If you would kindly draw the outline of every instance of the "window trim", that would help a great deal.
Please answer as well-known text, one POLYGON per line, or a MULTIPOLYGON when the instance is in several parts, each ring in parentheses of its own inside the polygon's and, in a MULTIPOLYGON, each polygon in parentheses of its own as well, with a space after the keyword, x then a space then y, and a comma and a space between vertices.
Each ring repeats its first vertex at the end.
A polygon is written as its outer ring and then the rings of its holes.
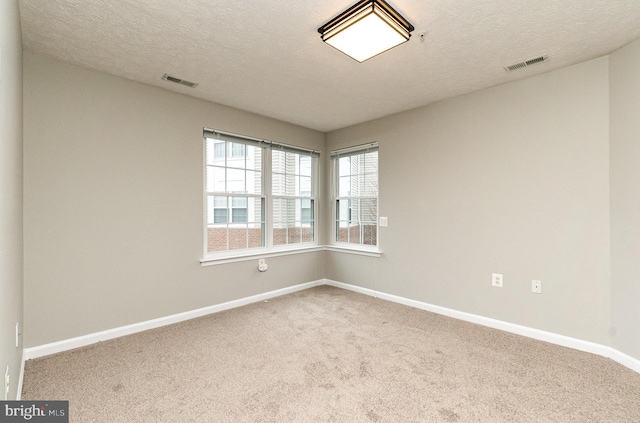
POLYGON ((212 266, 240 262, 249 261, 261 258, 265 259, 269 258, 325 251, 380 258, 384 254, 380 251, 368 251, 359 249, 337 246, 318 245, 316 246, 307 246, 303 248, 299 248, 292 250, 282 250, 267 252, 253 252, 242 255, 238 255, 225 257, 205 257, 200 260, 201 266, 212 266))
MULTIPOLYGON (((204 127, 203 132, 203 190, 203 255, 200 261, 203 265, 248 260, 257 256, 268 257, 273 255, 292 254, 320 249, 318 238, 320 233, 318 224, 319 194, 319 177, 320 151, 237 134, 212 129, 204 127), (264 237, 264 246, 239 249, 208 252, 208 209, 207 198, 209 194, 207 190, 207 139, 218 140, 255 146, 261 148, 262 154, 262 196, 265 200, 264 220, 265 224, 264 237), (311 156, 312 197, 308 197, 313 203, 313 228, 314 240, 309 242, 302 242, 293 244, 273 245, 273 203, 272 182, 272 151, 276 149, 311 156)), ((231 214, 231 208, 229 204, 227 213, 231 214)), ((230 214, 227 219, 233 219, 230 214)))
MULTIPOLYGON (((327 250, 334 251, 351 252, 355 254, 360 253, 366 255, 370 255, 379 257, 381 255, 380 244, 380 226, 379 222, 380 210, 380 194, 378 189, 378 196, 358 196, 358 198, 376 198, 376 245, 357 244, 338 241, 336 237, 337 231, 337 200, 344 197, 339 197, 339 158, 353 156, 370 152, 379 151, 379 146, 377 141, 368 143, 334 150, 330 152, 331 167, 330 165, 331 179, 331 233, 327 250)), ((379 185, 379 157, 378 159, 378 187, 379 185)))

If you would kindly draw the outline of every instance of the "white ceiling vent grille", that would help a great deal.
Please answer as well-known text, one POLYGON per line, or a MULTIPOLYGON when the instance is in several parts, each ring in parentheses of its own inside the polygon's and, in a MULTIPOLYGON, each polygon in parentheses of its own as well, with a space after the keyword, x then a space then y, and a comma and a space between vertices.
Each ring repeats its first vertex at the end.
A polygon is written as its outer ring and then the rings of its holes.
POLYGON ((187 86, 191 88, 195 87, 199 84, 185 80, 166 74, 164 74, 162 78, 164 80, 168 81, 187 86))
POLYGON ((539 63, 543 62, 548 60, 548 55, 543 55, 545 56, 542 56, 531 59, 513 64, 505 67, 504 69, 508 72, 520 69, 539 63))

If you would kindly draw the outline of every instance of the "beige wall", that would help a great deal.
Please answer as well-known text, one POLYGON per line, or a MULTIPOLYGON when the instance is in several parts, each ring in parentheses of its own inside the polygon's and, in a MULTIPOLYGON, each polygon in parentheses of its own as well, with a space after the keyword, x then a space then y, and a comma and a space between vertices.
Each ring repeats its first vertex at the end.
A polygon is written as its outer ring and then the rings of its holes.
POLYGON ((640 224, 637 215, 640 192, 636 187, 639 125, 634 112, 639 99, 640 45, 638 41, 610 56, 326 134, 320 133, 245 112, 179 95, 27 53, 24 58, 25 97, 24 196, 26 346, 34 346, 181 312, 325 277, 433 304, 608 345, 640 359, 640 341, 637 313, 640 297, 638 254, 640 224), (330 238, 329 149, 375 141, 380 143, 380 215, 389 217, 389 227, 380 229, 381 259, 337 253, 313 253, 269 259, 270 271, 258 274, 254 261, 207 267, 198 264, 202 251, 202 126, 322 149, 322 244, 330 238), (490 286, 491 272, 504 273, 506 287, 499 289, 490 286), (531 279, 543 280, 543 295, 531 294, 531 279))
POLYGON ((640 360, 640 118, 640 39, 614 53, 610 57, 611 89, 610 140, 611 170, 611 234, 612 256, 612 325, 613 347, 640 360))
POLYGON ((19 322, 22 328, 23 302, 22 174, 22 45, 17 1, 0 1, 0 199, 0 373, 2 388, 0 399, 4 399, 4 375, 8 365, 11 379, 9 399, 15 399, 19 377, 22 352, 22 345, 16 349, 15 340, 15 325, 19 322))
POLYGON ((31 54, 24 53, 24 131, 25 311, 25 346, 30 347, 186 311, 322 278, 324 274, 324 251, 269 259, 269 272, 258 273, 257 260, 201 268, 203 203, 202 126, 324 150, 324 134, 245 112, 210 103, 31 54))
POLYGON ((610 291, 609 197, 608 131, 609 125, 608 57, 481 91, 327 134, 327 149, 373 141, 380 143, 380 215, 389 217, 389 227, 380 229, 381 259, 331 253, 327 255, 327 278, 471 313, 609 345, 610 291), (504 289, 491 287, 491 272, 504 273, 504 289), (531 293, 531 279, 543 280, 543 295, 531 293))

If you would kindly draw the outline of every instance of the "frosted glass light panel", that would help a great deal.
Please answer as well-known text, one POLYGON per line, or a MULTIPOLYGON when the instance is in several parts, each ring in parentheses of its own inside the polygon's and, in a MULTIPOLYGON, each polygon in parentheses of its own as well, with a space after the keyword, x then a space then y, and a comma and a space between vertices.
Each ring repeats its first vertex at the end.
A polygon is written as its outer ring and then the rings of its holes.
POLYGON ((272 213, 273 227, 273 246, 315 242, 315 199, 313 175, 313 157, 302 153, 280 150, 272 150, 272 183, 273 205, 272 213))
POLYGON ((217 252, 261 247, 265 246, 265 232, 266 228, 265 215, 265 202, 263 184, 263 148, 254 145, 238 143, 217 139, 206 139, 206 146, 207 238, 207 252, 217 252))
POLYGON ((377 246, 378 212, 378 151, 375 151, 337 158, 337 187, 335 207, 336 225, 335 239, 337 242, 370 246, 377 246))

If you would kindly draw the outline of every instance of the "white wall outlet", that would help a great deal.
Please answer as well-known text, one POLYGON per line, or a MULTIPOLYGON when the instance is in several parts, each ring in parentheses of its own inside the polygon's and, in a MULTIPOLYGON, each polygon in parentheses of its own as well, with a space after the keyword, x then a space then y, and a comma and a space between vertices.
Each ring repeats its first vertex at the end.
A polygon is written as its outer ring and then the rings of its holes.
POLYGON ((4 391, 5 391, 4 395, 4 399, 5 401, 8 400, 9 393, 10 389, 10 383, 9 366, 6 367, 5 378, 5 387, 4 391))
POLYGON ((493 273, 492 276, 492 286, 497 287, 503 287, 503 275, 501 274, 493 273))
POLYGON ((541 294, 542 292, 542 282, 539 280, 532 280, 532 292, 534 293, 541 294))
POLYGON ((379 222, 381 227, 387 227, 388 225, 388 217, 380 217, 380 222, 379 222))
POLYGON ((268 266, 266 263, 266 259, 259 259, 258 269, 260 272, 264 272, 268 270, 268 266))

